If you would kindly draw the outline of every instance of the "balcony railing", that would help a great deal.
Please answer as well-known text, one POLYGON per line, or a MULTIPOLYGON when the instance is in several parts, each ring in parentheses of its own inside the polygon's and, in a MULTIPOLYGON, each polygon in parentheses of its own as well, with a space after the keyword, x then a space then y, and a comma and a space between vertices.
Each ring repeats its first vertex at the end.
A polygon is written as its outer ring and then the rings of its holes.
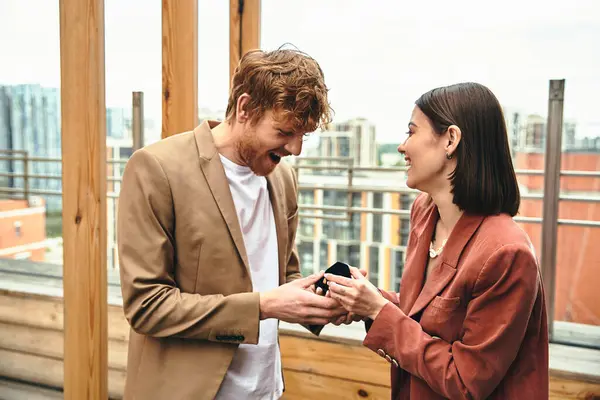
MULTIPOLYGON (((300 219, 343 221, 350 221, 353 214, 389 215, 405 220, 410 218, 410 210, 359 206, 352 205, 352 193, 410 194, 415 195, 418 191, 405 187, 392 188, 360 183, 361 175, 368 173, 379 176, 404 174, 406 167, 366 167, 353 165, 354 160, 350 157, 320 158, 304 158, 300 157, 293 160, 292 166, 299 176, 299 191, 333 191, 347 193, 347 204, 339 205, 299 203, 300 219), (305 171, 336 171, 341 174, 338 178, 339 184, 330 184, 307 182, 306 176, 316 176, 305 171), (331 162, 340 164, 330 166, 331 162)), ((0 150, 0 165, 4 162, 10 162, 14 172, 0 173, 0 196, 10 198, 28 198, 35 195, 44 196, 61 196, 63 191, 46 189, 40 182, 62 180, 59 174, 33 174, 33 163, 49 163, 60 164, 61 158, 32 157, 25 151, 0 150), (21 163, 19 169, 16 163, 21 163)), ((586 346, 597 347, 600 342, 600 336, 590 339, 589 332, 581 336, 586 338, 579 340, 571 325, 556 330, 556 336, 552 327, 553 341, 575 343, 586 346)), ((106 196, 113 201, 118 198, 123 166, 127 163, 127 159, 109 159, 106 164, 113 167, 107 179, 109 190, 106 196)), ((559 193, 558 201, 571 202, 600 203, 600 196, 578 195, 559 193)), ((557 225, 600 228, 600 221, 569 219, 560 219, 555 215, 557 225)), ((600 178, 600 172, 592 171, 560 171, 559 177, 600 178)), ((543 217, 517 216, 514 221, 522 223, 543 224, 543 217)), ((544 176, 544 170, 516 170, 518 176, 544 176)), ((544 201, 544 195, 524 192, 521 199, 544 201)), ((548 303, 553 304, 555 300, 555 291, 547 291, 548 303)), ((542 235, 541 247, 547 246, 547 235, 542 235)), ((552 265, 544 271, 556 271, 556 265, 552 265)), ((543 201, 544 208, 548 207, 549 202, 543 201)), ((115 221, 109 221, 113 226, 115 221)))

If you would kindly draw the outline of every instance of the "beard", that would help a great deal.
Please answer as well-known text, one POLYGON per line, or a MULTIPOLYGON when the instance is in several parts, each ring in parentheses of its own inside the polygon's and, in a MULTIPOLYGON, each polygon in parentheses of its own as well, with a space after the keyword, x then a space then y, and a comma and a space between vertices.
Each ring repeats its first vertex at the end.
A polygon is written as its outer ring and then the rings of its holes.
POLYGON ((274 170, 277 164, 272 161, 268 155, 268 153, 262 154, 261 145, 254 130, 247 130, 236 144, 235 147, 242 161, 258 176, 267 176, 274 170))

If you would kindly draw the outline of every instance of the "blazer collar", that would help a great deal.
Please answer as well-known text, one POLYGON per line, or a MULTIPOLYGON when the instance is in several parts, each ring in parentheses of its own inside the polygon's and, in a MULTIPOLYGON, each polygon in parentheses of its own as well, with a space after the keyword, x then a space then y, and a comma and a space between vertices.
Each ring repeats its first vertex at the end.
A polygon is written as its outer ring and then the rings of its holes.
POLYGON ((413 316, 422 310, 437 295, 442 292, 455 275, 459 260, 466 246, 485 218, 483 216, 464 213, 454 227, 440 256, 439 262, 431 272, 428 278, 423 285, 428 258, 429 247, 435 227, 439 218, 437 207, 432 203, 427 208, 421 223, 414 230, 417 240, 414 257, 410 263, 414 263, 413 272, 410 276, 411 281, 416 285, 410 285, 414 288, 409 294, 407 299, 408 305, 404 308, 410 310, 408 315, 413 316))
MULTIPOLYGON (((226 223, 231 236, 249 277, 251 277, 248 258, 244 243, 243 236, 226 175, 215 145, 211 129, 218 125, 218 121, 205 121, 193 130, 200 160, 200 166, 213 196, 222 216, 226 223)), ((272 206, 276 228, 279 259, 280 282, 285 281, 285 261, 287 230, 286 214, 283 210, 283 187, 280 176, 275 171, 267 177, 269 194, 272 206)))

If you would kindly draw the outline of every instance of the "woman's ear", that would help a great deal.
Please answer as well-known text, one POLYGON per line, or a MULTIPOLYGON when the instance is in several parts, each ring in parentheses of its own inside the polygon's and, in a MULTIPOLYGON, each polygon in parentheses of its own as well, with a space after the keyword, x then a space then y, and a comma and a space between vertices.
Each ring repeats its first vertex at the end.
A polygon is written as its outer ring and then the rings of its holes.
POLYGON ((446 151, 447 158, 450 159, 454 156, 457 148, 462 138, 462 133, 459 127, 455 125, 448 126, 447 132, 448 138, 448 142, 445 149, 446 151))

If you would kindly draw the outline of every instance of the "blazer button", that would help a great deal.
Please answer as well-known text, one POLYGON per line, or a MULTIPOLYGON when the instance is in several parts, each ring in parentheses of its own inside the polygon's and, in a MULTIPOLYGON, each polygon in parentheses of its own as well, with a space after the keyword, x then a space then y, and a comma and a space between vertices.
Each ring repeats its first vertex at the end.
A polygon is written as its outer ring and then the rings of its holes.
POLYGON ((385 358, 386 360, 391 363, 392 362, 392 358, 387 354, 386 353, 385 358))
POLYGON ((381 357, 385 357, 386 354, 384 350, 382 349, 378 349, 377 352, 377 354, 381 356, 381 357))
POLYGON ((398 364, 397 360, 393 359, 392 360, 392 364, 397 368, 399 368, 399 364, 398 364))

